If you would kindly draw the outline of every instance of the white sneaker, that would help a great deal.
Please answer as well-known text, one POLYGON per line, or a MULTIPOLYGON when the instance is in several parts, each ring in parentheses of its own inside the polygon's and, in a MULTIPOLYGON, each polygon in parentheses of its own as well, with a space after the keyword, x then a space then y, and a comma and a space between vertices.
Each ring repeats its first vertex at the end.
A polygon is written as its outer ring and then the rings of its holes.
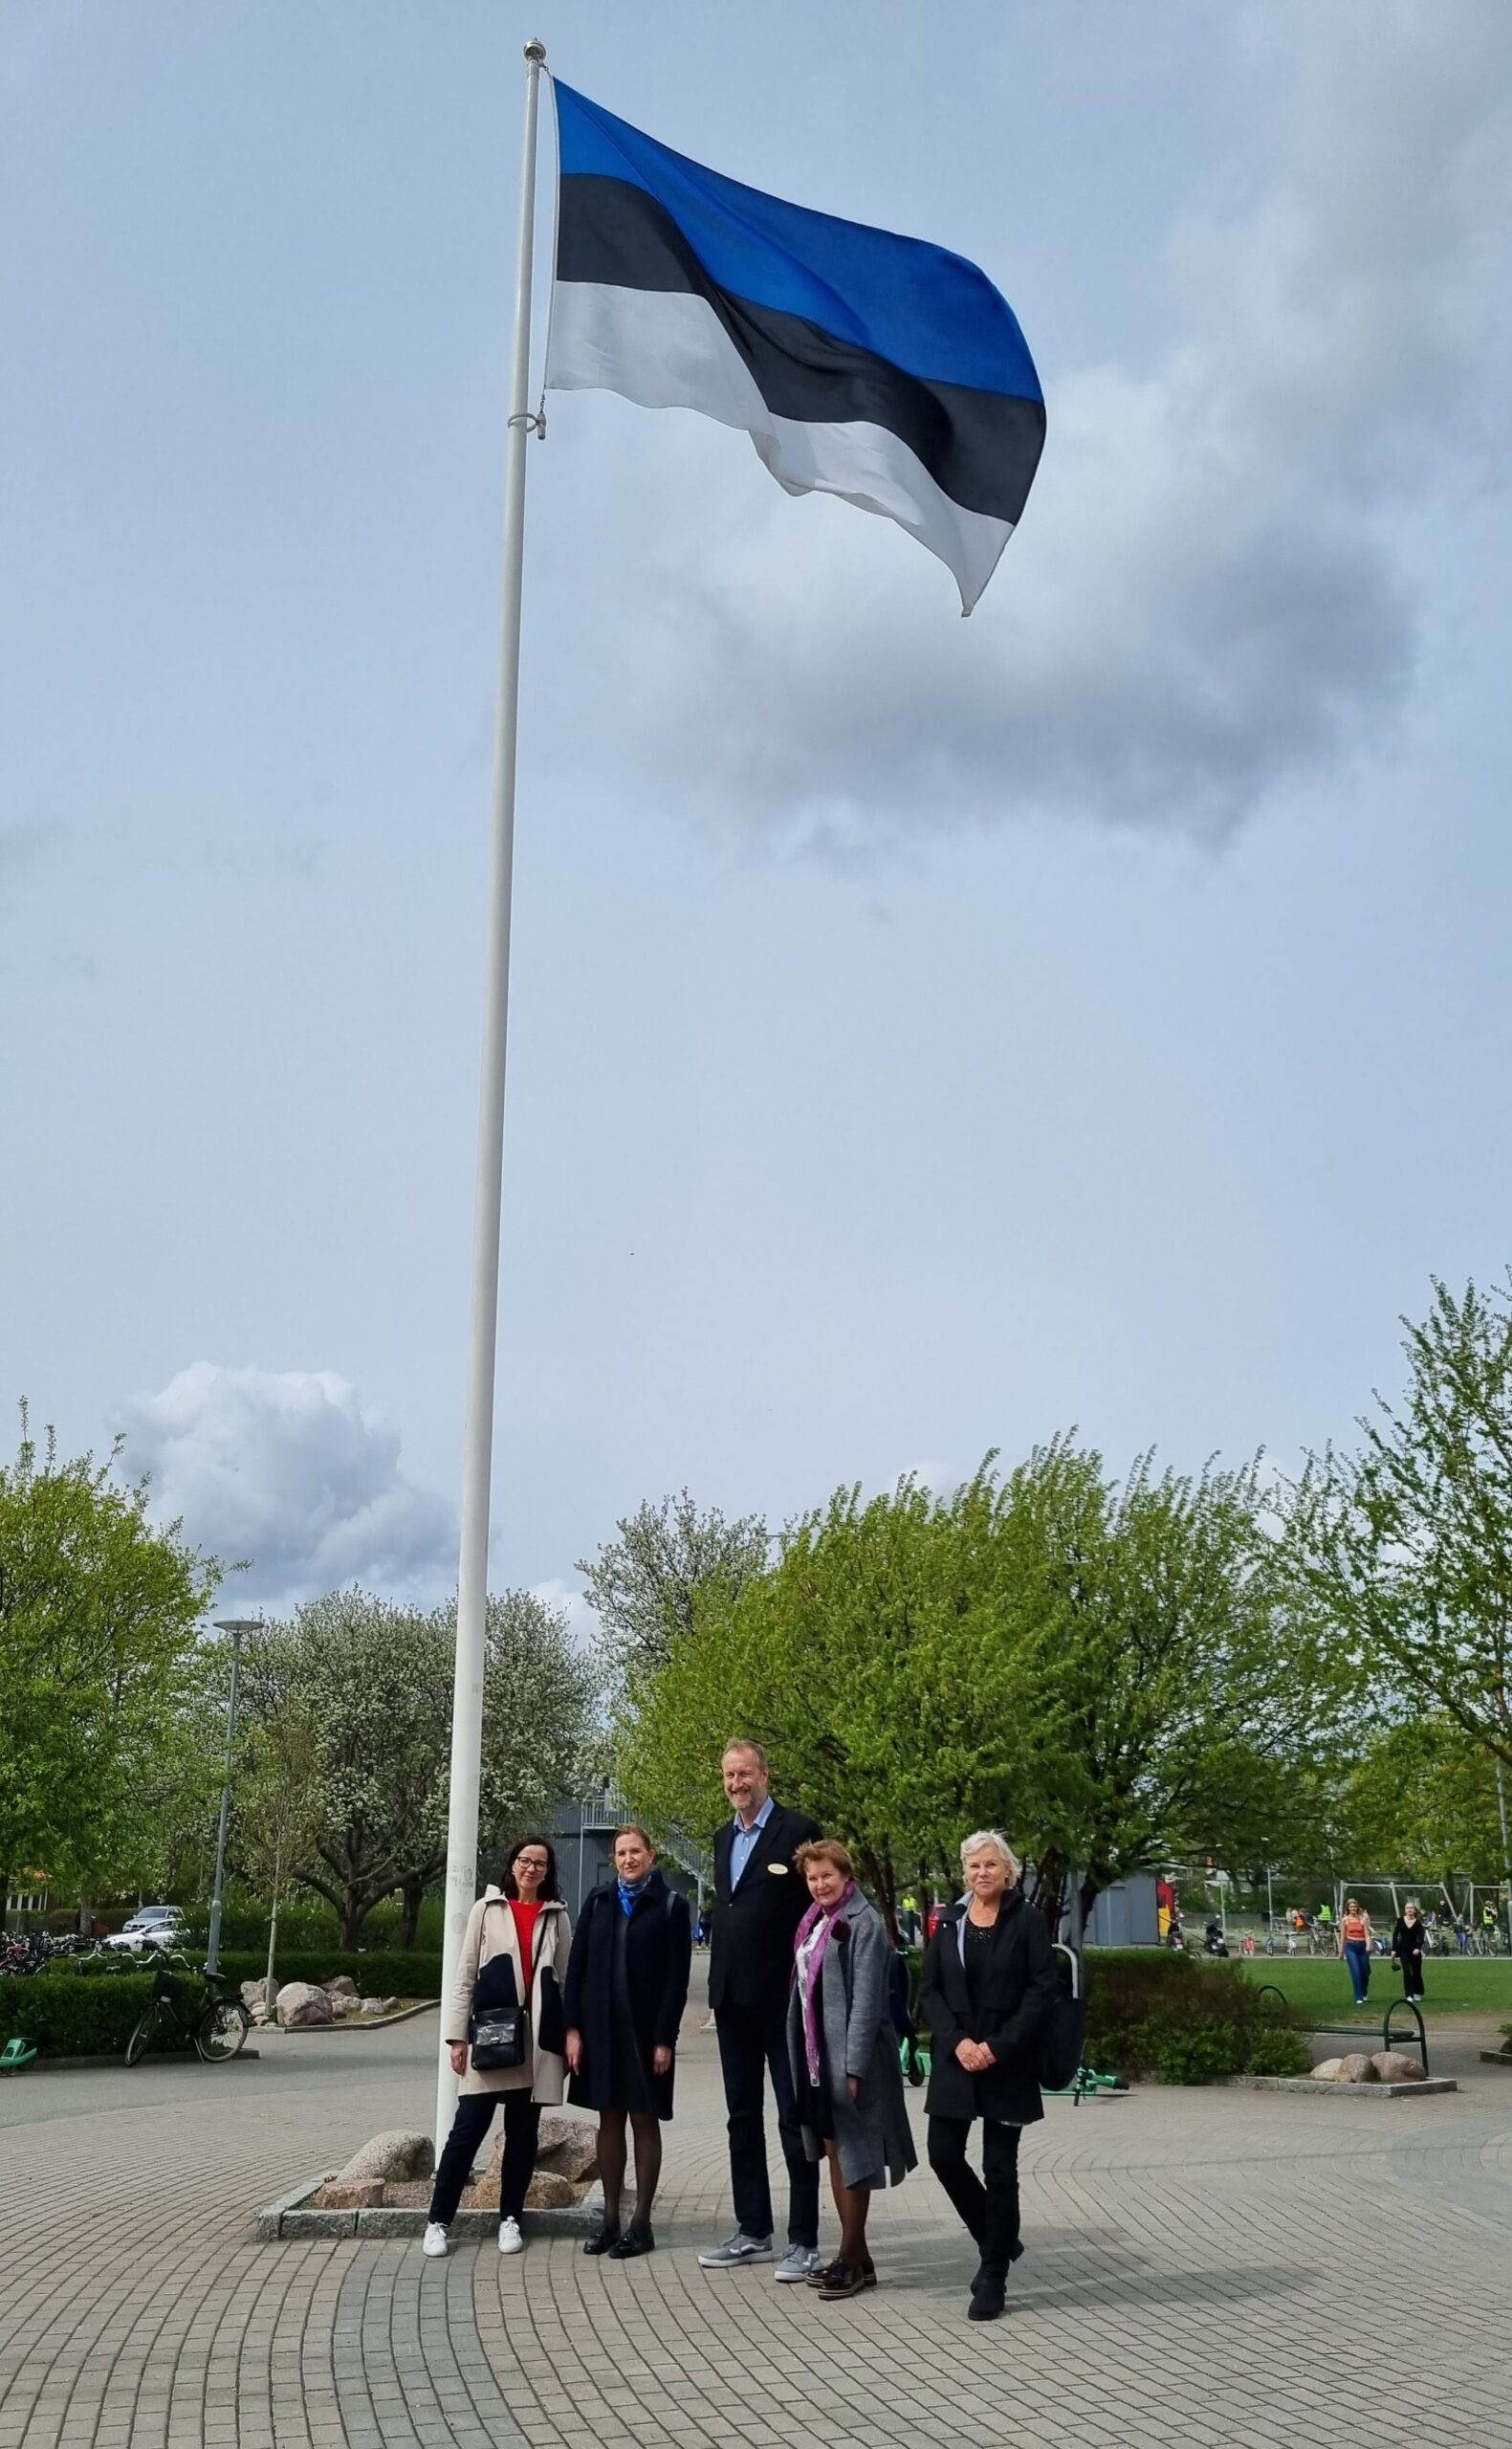
POLYGON ((427 2224, 423 2239, 422 2251, 427 2257, 444 2257, 449 2251, 448 2228, 441 2224, 433 2221, 427 2224))
POLYGON ((518 2220, 509 2216, 501 2220, 498 2232, 498 2250, 502 2255, 515 2255, 523 2251, 525 2242, 518 2220))

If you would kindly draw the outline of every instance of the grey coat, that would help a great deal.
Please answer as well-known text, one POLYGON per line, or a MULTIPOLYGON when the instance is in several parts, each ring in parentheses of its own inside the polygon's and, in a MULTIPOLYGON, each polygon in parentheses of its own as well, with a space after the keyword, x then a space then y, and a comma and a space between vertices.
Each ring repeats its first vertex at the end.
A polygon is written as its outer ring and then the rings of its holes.
MULTIPOLYGON (((890 1944, 881 1914, 859 1895, 845 1909, 824 1953, 820 1993, 824 2065, 832 2102, 834 2134, 843 2180, 849 2187, 871 2188, 899 2183, 918 2162, 908 2120, 897 2037, 892 2026, 889 1995, 890 1944), (858 2095, 853 2102, 847 2078, 860 2078, 858 2095)), ((789 2062, 800 2102, 807 2089, 804 2033, 799 1985, 795 1977, 790 1993, 787 2024, 789 2062)), ((801 2130, 809 2159, 824 2157, 824 2140, 805 2126, 801 2130)))

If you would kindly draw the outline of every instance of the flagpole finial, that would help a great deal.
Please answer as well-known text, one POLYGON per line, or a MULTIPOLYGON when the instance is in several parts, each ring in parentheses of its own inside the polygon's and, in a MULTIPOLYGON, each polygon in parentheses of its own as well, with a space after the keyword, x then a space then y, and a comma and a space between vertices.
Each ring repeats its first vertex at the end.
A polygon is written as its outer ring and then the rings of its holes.
POLYGON ((533 38, 524 48, 524 55, 527 60, 543 65, 546 59, 545 45, 537 38, 533 38))

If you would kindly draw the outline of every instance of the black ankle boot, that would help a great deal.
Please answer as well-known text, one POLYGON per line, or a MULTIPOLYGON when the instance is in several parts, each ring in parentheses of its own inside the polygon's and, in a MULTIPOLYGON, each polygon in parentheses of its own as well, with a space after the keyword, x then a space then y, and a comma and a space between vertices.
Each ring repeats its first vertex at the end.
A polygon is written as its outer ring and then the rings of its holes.
POLYGON ((984 2261, 975 2277, 968 2306, 968 2318, 975 2321, 989 2321, 997 2319, 1004 2311, 1006 2289, 1006 2268, 996 2261, 989 2262, 984 2261))
POLYGON ((602 2256, 612 2252, 621 2236, 621 2222, 617 2219, 612 2222, 606 2220, 585 2239, 582 2249, 585 2255, 602 2256))

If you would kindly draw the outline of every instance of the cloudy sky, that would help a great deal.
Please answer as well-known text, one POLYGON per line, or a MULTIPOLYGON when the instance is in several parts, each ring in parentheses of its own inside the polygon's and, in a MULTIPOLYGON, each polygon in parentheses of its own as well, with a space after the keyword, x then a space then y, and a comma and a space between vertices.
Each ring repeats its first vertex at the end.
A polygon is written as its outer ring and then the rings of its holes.
POLYGON ((1503 2, 1005 0, 924 12, 873 0, 733 8, 515 0, 9 0, 0 30, 0 1026, 3 1030, 0 1387, 81 1447, 112 1433, 202 1544, 253 1561, 237 1599, 271 1605, 359 1577, 387 1590, 440 1591, 453 1576, 521 40, 539 30, 561 75, 651 133, 751 184, 947 244, 983 263, 1016 306, 1045 382, 1050 441, 1023 526, 970 624, 946 571, 898 531, 828 499, 786 499, 738 434, 593 394, 557 398, 532 465, 495 1517, 497 1580, 558 1585, 640 1498, 676 1489, 777 1521, 850 1479, 956 1475, 1075 1422, 1120 1462, 1150 1442, 1180 1464, 1346 1435, 1434 1274, 1492 1276, 1512 1257, 1507 839, 1512 13, 1503 2))

